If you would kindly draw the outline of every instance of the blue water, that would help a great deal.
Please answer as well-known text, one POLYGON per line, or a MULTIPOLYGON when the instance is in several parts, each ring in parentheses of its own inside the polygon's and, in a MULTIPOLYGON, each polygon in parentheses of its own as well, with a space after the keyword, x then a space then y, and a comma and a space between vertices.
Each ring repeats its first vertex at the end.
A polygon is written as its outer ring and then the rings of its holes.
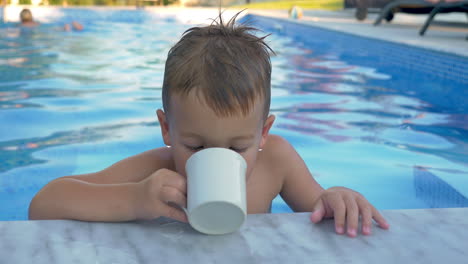
MULTIPOLYGON (((354 189, 362 193, 379 209, 395 209, 468 206, 468 107, 467 102, 468 74, 468 58, 384 42, 258 16, 247 16, 253 24, 271 35, 267 41, 278 55, 273 56, 272 95, 271 112, 278 117, 271 132, 283 136, 294 145, 319 183, 325 188, 338 185, 354 189)), ((141 11, 99 11, 99 19, 80 17, 86 28, 83 32, 62 32, 55 30, 64 20, 32 30, 22 30, 10 24, 0 26, 0 220, 22 220, 27 218, 27 207, 34 194, 49 181, 60 176, 85 173, 100 170, 126 157, 163 145, 154 110, 162 107, 161 90, 165 58, 169 49, 179 38, 182 32, 193 25, 179 22, 174 18, 156 18, 141 11)), ((273 212, 289 212, 287 205, 278 196, 273 203, 273 212)), ((96 17, 95 11, 82 10, 80 14, 91 14, 96 17)))

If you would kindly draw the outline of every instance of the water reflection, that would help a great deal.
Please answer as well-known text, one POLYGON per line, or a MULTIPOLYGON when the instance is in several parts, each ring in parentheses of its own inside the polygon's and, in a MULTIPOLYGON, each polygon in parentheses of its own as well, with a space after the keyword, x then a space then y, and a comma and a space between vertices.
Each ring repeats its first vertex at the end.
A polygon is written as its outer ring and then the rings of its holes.
POLYGON ((52 48, 55 42, 60 43, 60 39, 52 34, 45 28, 29 28, 27 29, 11 25, 7 27, 0 27, 0 72, 3 72, 0 76, 0 81, 4 86, 6 82, 16 82, 22 80, 26 80, 39 79, 50 75, 49 65, 57 60, 57 53, 47 51, 52 48))
POLYGON ((44 24, 37 28, 24 30, 12 24, 0 27, 0 116, 0 122, 11 129, 0 131, 0 154, 2 158, 0 173, 16 168, 48 162, 33 155, 49 148, 113 140, 133 127, 140 129, 156 124, 146 120, 155 120, 154 110, 160 106, 160 92, 164 62, 168 50, 188 25, 172 25, 170 32, 166 27, 120 23, 97 22, 88 24, 87 31, 76 34, 56 31, 53 25, 44 24))
MULTIPOLYGON (((468 151, 466 139, 468 135, 466 123, 468 104, 456 101, 457 112, 441 106, 438 97, 427 97, 425 84, 430 82, 433 87, 436 82, 431 78, 427 80, 423 75, 417 83, 412 81, 414 77, 404 79, 412 73, 399 72, 397 76, 394 71, 388 68, 380 69, 362 66, 342 60, 336 54, 322 54, 306 49, 295 49, 289 54, 290 48, 283 50, 279 47, 280 53, 287 58, 276 63, 286 65, 294 70, 287 73, 289 77, 274 81, 273 85, 279 87, 292 87, 289 97, 273 98, 273 110, 280 115, 276 123, 278 128, 295 131, 308 136, 319 137, 331 142, 363 141, 440 156, 458 163, 467 164, 468 151), (411 86, 410 93, 394 85, 411 86), (300 100, 294 100, 295 96, 301 96, 300 100), (461 110, 466 113, 457 113, 461 110)), ((457 101, 460 96, 456 94, 449 95, 457 101)), ((441 80, 446 86, 447 81, 441 80)))
POLYGON ((0 142, 0 158, 2 162, 0 165, 0 173, 7 171, 14 168, 42 163, 48 161, 39 159, 33 156, 33 153, 48 148, 66 145, 70 145, 84 143, 95 143, 101 141, 110 141, 134 127, 141 127, 156 126, 157 122, 138 122, 134 123, 127 123, 93 127, 89 127, 76 131, 70 131, 58 132, 46 137, 41 137, 17 140, 6 141, 0 142))
MULTIPOLYGON (((321 36, 322 31, 311 33, 315 37, 309 42, 302 36, 297 37, 274 35, 268 40, 277 55, 272 58, 273 69, 271 111, 278 116, 272 131, 287 138, 297 149, 312 172, 324 186, 344 185, 362 192, 380 209, 428 207, 414 187, 414 165, 423 166, 435 175, 450 174, 460 178, 466 176, 467 156, 468 121, 466 97, 457 78, 446 78, 407 69, 405 61, 396 64, 399 53, 390 58, 388 53, 372 52, 368 49, 379 44, 352 50, 348 46, 351 41, 336 40, 338 34, 321 36)), ((42 183, 63 173, 76 173, 98 169, 123 157, 112 156, 113 149, 104 151, 95 148, 91 155, 77 155, 75 149, 91 144, 112 142, 115 149, 123 148, 119 143, 123 137, 129 144, 131 155, 155 146, 138 143, 149 138, 147 129, 155 129, 154 109, 161 107, 161 89, 165 58, 170 47, 190 25, 161 22, 150 24, 111 23, 103 21, 87 25, 87 31, 78 35, 42 30, 23 32, 17 28, 0 28, 0 122, 5 129, 0 129, 0 176, 10 174, 11 191, 21 175, 35 187, 27 194, 30 198, 39 188, 34 181, 42 183), (42 168, 47 167, 46 175, 56 167, 65 167, 40 180, 23 173, 31 168, 42 168), (76 155, 63 164, 58 154, 44 155, 50 149, 59 149, 66 155, 76 155), (92 166, 75 168, 75 157, 92 166)), ((457 68, 458 75, 464 69, 457 68)))
MULTIPOLYGON (((449 63, 452 58, 447 57, 443 66, 438 54, 422 54, 400 50, 396 54, 356 53, 356 45, 362 49, 363 42, 351 40, 345 43, 333 40, 329 33, 311 29, 313 38, 307 39, 298 31, 287 35, 298 35, 281 44, 289 48, 279 47, 282 59, 273 59, 274 65, 288 69, 285 73, 287 77, 273 79, 274 87, 286 88, 290 92, 287 97, 273 98, 272 110, 278 115, 275 128, 281 133, 288 135, 308 164, 313 174, 320 175, 319 181, 325 186, 343 185, 352 186, 363 193, 380 208, 410 208, 467 206, 468 184, 468 173, 465 168, 468 164, 468 106, 464 87, 468 72, 462 58, 449 63), (460 65, 449 73, 446 68, 448 64, 460 65), (413 179, 413 192, 406 185, 407 179, 413 179), (406 58, 396 62, 401 54, 407 54, 406 58), (368 62, 371 55, 374 62, 370 68, 368 62), (414 53, 421 62, 411 59, 414 53), (382 184, 394 190, 389 192, 382 184), (430 164, 424 167, 415 164, 430 164), (405 163, 402 169, 398 164, 405 163), (385 201, 391 199, 391 204, 385 201)), ((372 43, 369 50, 379 45, 372 43)), ((386 49, 379 46, 379 52, 386 49)))

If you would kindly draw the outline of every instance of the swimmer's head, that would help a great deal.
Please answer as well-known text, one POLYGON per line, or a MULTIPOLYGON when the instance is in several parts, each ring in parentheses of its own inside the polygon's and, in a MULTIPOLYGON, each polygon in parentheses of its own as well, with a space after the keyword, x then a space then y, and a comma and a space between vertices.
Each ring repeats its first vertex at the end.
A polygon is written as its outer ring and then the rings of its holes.
POLYGON ((31 22, 33 21, 33 17, 31 11, 28 9, 23 9, 20 13, 20 19, 22 23, 27 22, 31 22))

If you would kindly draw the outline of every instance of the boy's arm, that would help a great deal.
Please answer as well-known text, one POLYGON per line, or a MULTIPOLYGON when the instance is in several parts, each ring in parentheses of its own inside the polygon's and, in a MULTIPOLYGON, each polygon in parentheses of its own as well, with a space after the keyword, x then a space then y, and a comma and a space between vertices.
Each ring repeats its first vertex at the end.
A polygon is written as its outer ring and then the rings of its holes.
POLYGON ((134 183, 139 182, 147 177, 151 174, 159 169, 169 167, 172 160, 170 152, 168 148, 156 148, 127 158, 120 161, 101 171, 94 173, 61 177, 64 178, 71 178, 91 183, 102 184, 134 183))
POLYGON ((315 180, 312 176, 305 163, 290 143, 281 137, 271 135, 268 140, 268 143, 271 144, 275 151, 274 155, 278 162, 274 162, 280 166, 276 169, 283 175, 283 182, 280 194, 287 204, 296 212, 311 212, 315 202, 320 196, 324 190, 315 180))
POLYGON ((372 218, 384 229, 388 229, 389 225, 378 211, 359 193, 343 187, 334 187, 324 190, 312 177, 306 165, 291 145, 284 139, 276 137, 276 147, 280 152, 277 157, 281 159, 277 164, 282 164, 285 170, 283 173, 284 177, 281 195, 286 202, 294 211, 307 212, 313 212, 310 219, 315 223, 319 222, 324 218, 335 217, 335 229, 338 234, 344 234, 346 226, 348 235, 352 237, 357 236, 358 224, 361 215, 362 229, 363 234, 367 235, 371 234, 372 218))
POLYGON ((185 179, 177 173, 163 168, 170 167, 170 152, 164 148, 160 148, 142 153, 123 160, 102 171, 89 174, 63 177, 52 181, 39 191, 33 199, 29 208, 29 219, 72 219, 88 221, 124 221, 142 218, 154 218, 163 215, 182 221, 186 220, 185 215, 179 210, 166 204, 171 201, 181 206, 185 205, 184 197, 186 190, 185 179))
POLYGON ((139 183, 105 184, 97 184, 75 179, 71 177, 62 177, 51 182, 38 192, 31 202, 29 208, 29 220, 52 219, 72 219, 86 221, 129 221, 137 218, 136 206, 138 202, 139 187, 139 183))

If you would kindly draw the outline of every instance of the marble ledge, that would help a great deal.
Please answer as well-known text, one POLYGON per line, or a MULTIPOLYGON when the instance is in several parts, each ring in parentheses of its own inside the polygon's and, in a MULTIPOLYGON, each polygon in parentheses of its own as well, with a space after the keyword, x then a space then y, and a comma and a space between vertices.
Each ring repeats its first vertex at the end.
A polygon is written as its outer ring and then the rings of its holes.
POLYGON ((392 227, 387 231, 374 227, 372 235, 352 238, 335 234, 332 219, 316 225, 309 222, 309 213, 249 215, 246 222, 240 230, 229 235, 211 236, 201 234, 193 230, 189 225, 165 219, 159 219, 154 221, 119 223, 94 223, 58 220, 52 221, 32 221, 0 222, 0 263, 33 263, 37 264, 96 263, 128 264, 141 263, 307 263, 445 263, 468 263, 468 207, 448 209, 395 210, 381 211, 392 227))

